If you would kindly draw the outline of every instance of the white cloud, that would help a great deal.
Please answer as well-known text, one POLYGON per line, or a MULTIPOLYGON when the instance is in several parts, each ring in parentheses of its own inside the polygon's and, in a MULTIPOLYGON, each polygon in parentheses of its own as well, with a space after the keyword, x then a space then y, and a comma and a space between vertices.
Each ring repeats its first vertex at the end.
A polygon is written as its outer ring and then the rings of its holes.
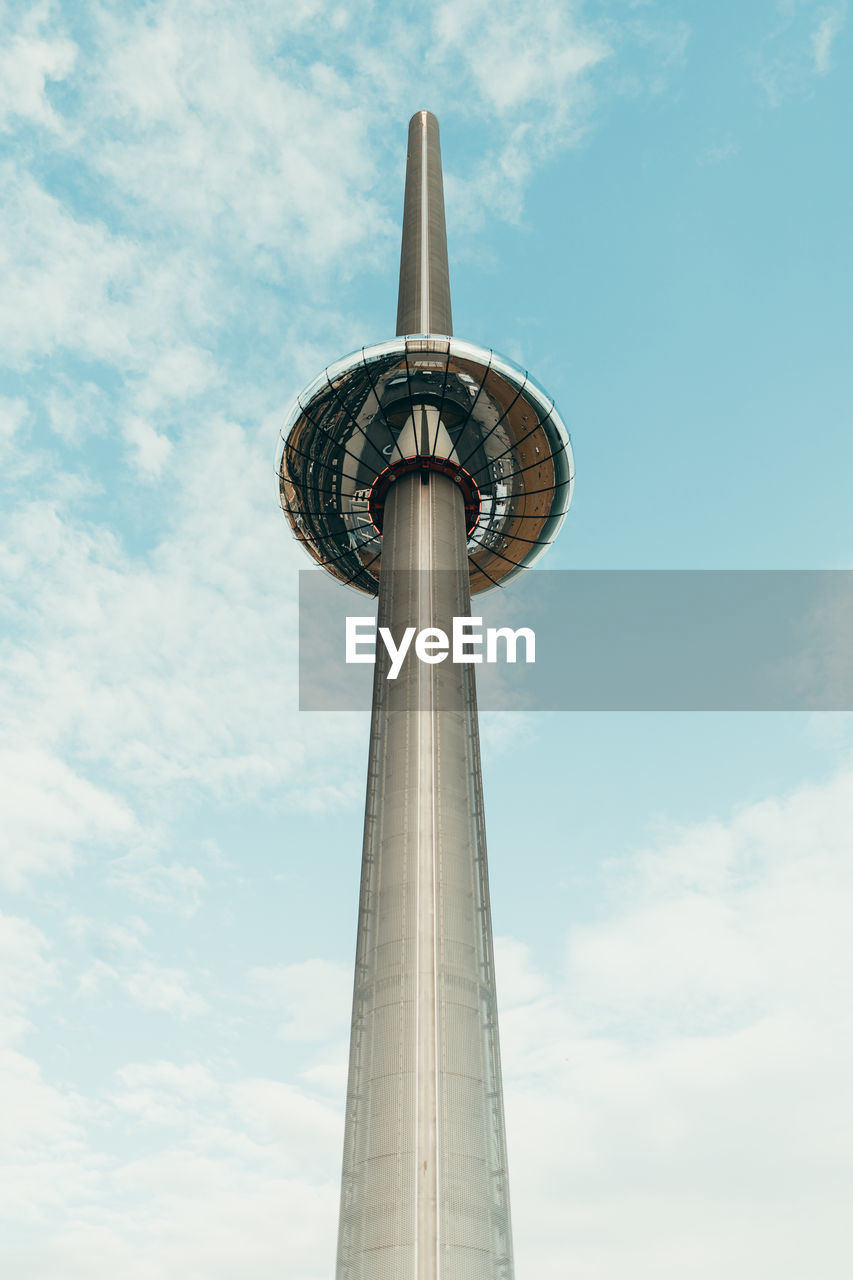
POLYGON ((297 1089, 265 1079, 224 1080, 204 1064, 162 1061, 126 1064, 99 1107, 81 1113, 76 1097, 45 1086, 30 1063, 20 1057, 0 1059, 4 1082, 23 1109, 16 1114, 26 1120, 4 1152, 0 1214, 0 1262, 7 1274, 105 1280, 118 1269, 134 1280, 177 1280, 188 1275, 224 1280, 236 1274, 265 1276, 286 1261, 289 1276, 317 1280, 333 1266, 337 1188, 326 1172, 340 1158, 341 1116, 297 1089), (118 1145, 104 1139, 109 1126, 126 1140, 118 1145), (121 1150, 129 1139, 130 1155, 121 1150))
POLYGON ((284 74, 271 52, 277 40, 286 41, 293 15, 224 3, 189 7, 165 2, 118 28, 108 20, 102 30, 102 65, 90 107, 112 118, 117 135, 106 142, 97 159, 104 173, 134 198, 170 221, 179 220, 197 237, 228 237, 234 253, 292 244, 291 271, 338 262, 371 237, 390 235, 391 227, 380 203, 368 192, 374 177, 367 137, 368 113, 354 86, 322 66, 300 68, 301 75, 284 74))
POLYGON ((85 1144, 85 1105, 73 1090, 58 1089, 46 1080, 40 1065, 14 1047, 32 1030, 34 1008, 59 986, 60 968, 43 933, 26 919, 0 914, 0 1220, 6 1221, 0 1237, 30 1222, 38 1222, 45 1210, 59 1210, 91 1184, 91 1166, 83 1156, 85 1144))
POLYGON ((26 440, 32 421, 31 406, 27 400, 19 396, 0 396, 0 461, 6 486, 10 486, 16 482, 28 481, 37 467, 37 462, 27 451, 26 440))
POLYGON ((471 87, 469 112, 500 122, 498 141, 474 168, 460 175, 451 163, 446 176, 448 204, 455 226, 480 224, 483 209, 516 220, 520 217, 526 185, 535 170, 561 147, 578 143, 588 127, 593 99, 588 75, 613 54, 612 43, 590 25, 582 22, 578 7, 556 5, 540 0, 522 7, 501 0, 497 5, 481 0, 454 0, 434 7, 436 43, 427 56, 430 66, 437 69, 440 77, 471 87))
POLYGON ((141 901, 188 918, 194 915, 199 908, 206 885, 205 877, 197 867, 189 864, 165 861, 158 850, 141 846, 112 861, 107 874, 110 885, 133 894, 141 901))
POLYGON ((110 1098, 117 1109, 142 1124, 154 1126, 184 1127, 193 1109, 218 1103, 221 1099, 222 1087, 207 1067, 197 1063, 182 1065, 164 1061, 149 1063, 133 1063, 121 1068, 117 1074, 122 1086, 110 1098))
POLYGON ((0 1045, 12 1045, 29 1029, 28 1011, 30 1004, 42 997, 57 981, 57 972, 55 963, 49 954, 47 939, 31 922, 21 918, 0 914, 0 1045))
POLYGON ((831 56, 833 43, 843 27, 846 16, 846 3, 841 3, 823 14, 811 37, 814 66, 816 73, 822 76, 827 74, 831 68, 831 56))
POLYGON ((27 401, 20 397, 12 397, 0 396, 0 445, 10 442, 26 420, 29 411, 27 401))
POLYGON ((340 1109, 312 1098, 303 1090, 285 1082, 256 1079, 251 1079, 235 1085, 230 1092, 232 1103, 248 1134, 259 1142, 276 1144, 285 1168, 292 1174, 324 1179, 335 1166, 342 1148, 343 1129, 340 1109))
POLYGON ((124 437, 132 449, 135 464, 143 478, 156 479, 161 476, 174 448, 168 436, 158 433, 152 425, 141 418, 133 416, 126 420, 123 430, 124 437))
POLYGON ((826 785, 802 788, 784 800, 752 805, 723 822, 663 834, 661 844, 619 864, 609 911, 598 922, 577 926, 570 934, 566 977, 561 988, 545 982, 517 942, 498 946, 498 980, 509 1002, 501 1024, 511 1146, 511 1170, 519 1265, 545 1279, 562 1277, 568 1256, 581 1273, 603 1278, 620 1273, 627 1255, 640 1278, 736 1274, 742 1257, 760 1258, 775 1276, 798 1280, 819 1234, 822 1274, 840 1276, 853 1171, 847 1136, 853 1121, 848 1082, 853 1066, 853 940, 848 923, 853 891, 850 833, 853 817, 853 774, 845 770, 826 785))
POLYGON ((0 172, 5 193, 0 258, 5 283, 0 306, 0 330, 6 362, 27 366, 33 357, 51 353, 59 344, 84 353, 87 357, 131 364, 136 357, 140 324, 141 253, 130 240, 113 235, 103 224, 78 220, 31 177, 7 162, 0 172))
POLYGON ((485 0, 453 0, 435 6, 435 28, 439 43, 439 59, 450 51, 463 60, 468 72, 466 79, 486 107, 501 114, 514 112, 538 102, 557 115, 565 115, 571 108, 576 78, 608 56, 610 49, 601 37, 581 22, 577 7, 551 4, 536 0, 520 8, 503 0, 496 4, 485 0))
POLYGON ((172 346, 158 354, 146 370, 144 380, 135 397, 141 408, 147 411, 152 411, 172 402, 182 402, 199 396, 213 387, 220 380, 211 354, 197 347, 186 345, 179 347, 172 346))
POLYGON ((183 1017, 204 1012, 208 1009, 208 1002, 193 989, 190 975, 184 971, 161 966, 146 960, 139 967, 128 972, 122 979, 122 984, 133 999, 148 1009, 174 1014, 183 1017))
POLYGON ((718 144, 707 146, 697 157, 697 163, 701 165, 714 165, 723 163, 739 153, 740 148, 738 143, 730 139, 718 144))
POLYGON ((138 916, 131 917, 124 924, 114 920, 101 921, 82 915, 71 915, 66 924, 68 934, 77 941, 91 941, 99 948, 118 955, 125 955, 129 952, 139 952, 143 946, 142 939, 150 933, 150 926, 138 916))
POLYGON ((271 967, 257 967, 250 972, 250 980, 260 999, 279 1009, 283 1019, 281 1034, 293 1040, 316 1041, 341 1038, 347 1033, 352 997, 352 974, 349 967, 319 959, 313 959, 293 964, 271 967))
POLYGON ((826 76, 831 71, 833 46, 845 23, 847 8, 846 0, 829 5, 809 0, 805 3, 793 3, 777 3, 778 21, 762 42, 753 59, 756 78, 770 106, 775 108, 792 95, 810 93, 813 87, 813 76, 826 76))
POLYGON ((93 435, 103 437, 112 425, 113 408, 104 389, 88 379, 78 377, 73 380, 57 378, 48 386, 44 387, 41 402, 44 406, 51 431, 62 441, 78 446, 93 435))
POLYGON ((0 751, 0 816, 3 830, 0 880, 10 889, 20 889, 34 876, 69 871, 77 859, 92 846, 123 845, 135 829, 134 815, 123 801, 77 774, 57 756, 22 743, 17 749, 0 751))
POLYGON ((116 986, 142 1008, 155 1012, 169 1014, 181 1019, 209 1011, 208 1001, 195 990, 192 976, 187 971, 161 965, 139 945, 129 947, 127 939, 113 940, 113 959, 95 958, 79 975, 75 995, 78 1000, 101 996, 105 987, 116 986))
MULTIPOLYGON (((109 533, 85 528, 47 504, 32 503, 10 529, 3 556, 27 644, 9 644, 6 661, 10 679, 3 690, 7 723, 19 726, 20 742, 78 743, 86 759, 106 768, 123 785, 153 787, 190 781, 221 790, 295 783, 309 804, 318 785, 329 798, 340 793, 340 777, 306 767, 314 750, 342 730, 316 721, 299 734, 283 731, 297 711, 292 686, 278 674, 295 661, 295 573, 281 577, 286 563, 301 564, 299 549, 287 540, 266 458, 254 447, 251 438, 234 423, 210 420, 175 453, 172 478, 178 493, 167 534, 148 559, 132 559, 109 533), (275 549, 279 571, 271 573, 271 549, 275 549)), ((358 724, 343 730, 356 737, 358 724)), ((344 774, 355 769, 347 759, 344 774)))
POLYGON ((65 36, 51 30, 53 15, 48 4, 42 3, 31 6, 22 18, 20 26, 16 32, 7 32, 0 47, 0 129, 10 127, 22 120, 56 131, 61 131, 62 121, 50 103, 47 87, 49 82, 63 81, 73 69, 77 52, 75 44, 65 36))
MULTIPOLYGON (((580 1273, 606 1280, 621 1273, 628 1258, 640 1280, 737 1273, 742 1258, 763 1259, 779 1280, 799 1280, 818 1236, 821 1275, 840 1277, 853 1172, 847 1135, 853 1120, 848 1084, 853 1065, 853 941, 851 937, 853 776, 847 769, 828 782, 741 809, 730 820, 662 831, 658 842, 614 866, 612 891, 595 921, 572 927, 563 982, 547 979, 519 940, 499 941, 497 958, 518 1266, 548 1280, 563 1280, 567 1257, 580 1273)), ((225 1280, 239 1257, 240 1232, 254 1231, 241 1273, 263 1275, 282 1246, 293 1250, 293 1274, 313 1280, 331 1265, 341 1141, 342 1063, 314 1066, 301 1079, 236 1077, 199 1060, 132 1062, 84 1110, 73 1092, 50 1085, 20 1054, 5 1063, 17 1109, 5 1115, 16 1136, 10 1164, 17 1222, 35 1221, 50 1208, 52 1229, 0 1246, 0 1260, 26 1274, 46 1273, 77 1280, 88 1252, 104 1242, 96 1261, 128 1257, 141 1277, 203 1274, 225 1280), (317 1098, 313 1087, 335 1090, 335 1108, 317 1098), (50 1162, 51 1177, 38 1179, 43 1162, 50 1162)), ((254 991, 289 1020, 288 1033, 311 1042, 338 1038, 348 1019, 349 970, 318 960, 252 971, 254 991)), ((101 979, 119 982, 132 997, 182 1015, 193 992, 187 973, 158 965, 136 945, 149 934, 131 919, 118 933, 101 979)), ((31 987, 10 974, 13 1030, 20 1035, 29 1003, 56 980, 42 936, 24 921, 10 922, 7 949, 31 987)), ((91 923, 72 920, 71 928, 89 937, 91 923)))
MULTIPOLYGON (((61 1220, 69 1206, 90 1195, 97 1183, 97 1168, 86 1152, 85 1125, 86 1106, 72 1090, 61 1090, 48 1083, 36 1062, 18 1052, 1 1050, 0 1061, 0 1219, 4 1224, 2 1234, 13 1250, 16 1235, 32 1223, 35 1230, 44 1231, 45 1222, 61 1220)), ((34 1274, 27 1271, 19 1272, 3 1267, 10 1274, 34 1274)), ((3 1259, 4 1245, 0 1245, 0 1263, 3 1259)))

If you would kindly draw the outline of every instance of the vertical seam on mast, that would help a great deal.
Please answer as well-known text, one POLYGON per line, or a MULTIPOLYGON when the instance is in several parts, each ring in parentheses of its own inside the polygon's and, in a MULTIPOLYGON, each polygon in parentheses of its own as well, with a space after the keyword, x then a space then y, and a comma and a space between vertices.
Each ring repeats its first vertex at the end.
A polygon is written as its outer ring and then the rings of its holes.
POLYGON ((430 332, 430 279, 429 256, 429 195, 428 182, 429 176, 427 134, 427 112, 421 112, 421 234, 420 238, 421 260, 421 283, 420 329, 422 333, 430 332))
MULTIPOLYGON (((438 975, 439 920, 438 863, 438 825, 436 809, 437 791, 439 783, 437 748, 436 716, 441 709, 436 707, 435 696, 437 667, 430 664, 430 707, 432 770, 431 805, 432 815, 432 877, 433 919, 432 942, 433 978, 433 1006, 432 1010, 434 1070, 433 1084, 434 1140, 435 1234, 435 1270, 436 1280, 440 1278, 442 1270, 441 1262, 440 1173, 440 1158, 441 1138, 439 1114, 439 998, 438 975)), ((434 482, 428 485, 430 553, 430 572, 428 583, 430 594, 430 622, 435 616, 434 570, 433 558, 436 491, 434 482)))

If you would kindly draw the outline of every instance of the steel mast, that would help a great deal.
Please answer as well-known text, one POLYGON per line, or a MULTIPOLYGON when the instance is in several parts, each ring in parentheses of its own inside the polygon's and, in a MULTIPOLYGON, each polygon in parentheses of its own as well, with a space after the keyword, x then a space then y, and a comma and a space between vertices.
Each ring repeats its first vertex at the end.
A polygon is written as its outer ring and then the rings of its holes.
MULTIPOLYGON (((374 675, 336 1280, 512 1280, 513 1268, 474 667, 448 659, 430 664, 409 653, 397 678, 390 681, 387 651, 379 644, 374 675)), ((379 596, 379 621, 399 640, 406 627, 452 632, 452 619, 470 616, 472 594, 504 585, 542 556, 560 529, 572 497, 573 463, 569 435, 552 399, 522 367, 493 351, 453 337, 438 124, 423 110, 410 122, 396 338, 360 349, 328 366, 296 399, 283 430, 279 469, 280 499, 294 533, 318 566, 359 591, 379 596)))
MULTIPOLYGON (((504 1127, 475 685, 471 666, 408 661, 395 681, 387 680, 387 659, 375 666, 337 1271, 338 1280, 507 1280, 513 1275, 504 1127)), ((452 628, 452 617, 470 615, 465 506, 460 485, 428 464, 437 440, 446 431, 436 406, 415 403, 401 434, 424 459, 424 468, 398 477, 385 498, 378 620, 398 637, 406 626, 452 628)), ((410 122, 402 241, 397 333, 451 334, 451 311, 438 122, 423 110, 410 122)))

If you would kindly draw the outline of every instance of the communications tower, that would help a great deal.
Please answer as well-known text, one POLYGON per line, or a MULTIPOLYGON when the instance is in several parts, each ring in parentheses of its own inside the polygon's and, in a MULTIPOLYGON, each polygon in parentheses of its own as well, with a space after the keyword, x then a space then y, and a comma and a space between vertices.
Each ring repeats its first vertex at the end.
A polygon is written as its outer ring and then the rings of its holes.
MULTIPOLYGON (((449 661, 424 664, 410 652, 397 679, 389 681, 387 652, 379 645, 374 674, 336 1280, 513 1280, 513 1261, 474 668, 449 661)), ((281 502, 296 535, 316 561, 341 581, 378 598, 378 620, 397 640, 406 627, 452 629, 452 618, 471 615, 470 594, 501 586, 538 558, 557 534, 572 497, 573 463, 568 433, 549 395, 521 368, 496 352, 453 338, 438 123, 428 111, 419 111, 409 125, 396 339, 361 349, 329 366, 300 396, 285 425, 279 471, 281 502)))

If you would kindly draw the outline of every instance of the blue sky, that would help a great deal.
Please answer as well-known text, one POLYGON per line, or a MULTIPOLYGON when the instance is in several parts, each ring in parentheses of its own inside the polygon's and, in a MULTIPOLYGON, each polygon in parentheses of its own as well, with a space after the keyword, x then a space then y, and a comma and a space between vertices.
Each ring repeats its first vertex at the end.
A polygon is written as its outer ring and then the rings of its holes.
MULTIPOLYGON (((441 120, 456 333, 529 364, 573 429, 576 499, 547 568, 834 568, 851 566, 851 22, 845 3, 558 3, 469 0, 422 5, 196 2, 1 6, 0 63, 2 149, 0 471, 2 491, 0 985, 0 1267, 16 1279, 321 1280, 333 1267, 366 742, 364 718, 296 711, 296 572, 306 564, 278 508, 272 464, 287 403, 332 358, 392 333, 407 119, 426 106, 441 120)), ((851 1004, 851 724, 845 716, 616 715, 484 716, 484 759, 518 1273, 546 1280, 741 1276, 849 1280, 851 1004)))

